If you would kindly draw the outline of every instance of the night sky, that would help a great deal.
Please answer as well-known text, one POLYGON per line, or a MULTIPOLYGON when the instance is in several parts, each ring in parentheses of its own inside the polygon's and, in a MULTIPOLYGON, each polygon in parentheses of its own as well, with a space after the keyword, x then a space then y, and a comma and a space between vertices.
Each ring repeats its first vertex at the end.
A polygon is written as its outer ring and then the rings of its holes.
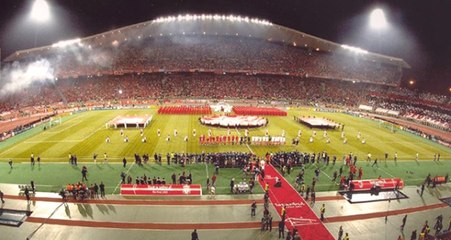
POLYGON ((332 41, 360 47, 367 50, 405 59, 413 67, 406 78, 416 80, 415 87, 448 94, 451 86, 451 0, 431 0, 427 1, 407 0, 377 1, 351 0, 254 0, 250 1, 240 0, 197 0, 193 1, 181 0, 174 1, 162 0, 48 0, 53 16, 52 22, 38 25, 32 23, 27 19, 32 6, 32 0, 2 0, 0 12, 0 47, 2 51, 2 58, 17 50, 50 44, 61 40, 87 36, 136 23, 154 19, 161 16, 184 14, 232 14, 263 19, 332 41), (379 32, 368 29, 368 18, 371 11, 377 7, 383 8, 390 27, 379 32))

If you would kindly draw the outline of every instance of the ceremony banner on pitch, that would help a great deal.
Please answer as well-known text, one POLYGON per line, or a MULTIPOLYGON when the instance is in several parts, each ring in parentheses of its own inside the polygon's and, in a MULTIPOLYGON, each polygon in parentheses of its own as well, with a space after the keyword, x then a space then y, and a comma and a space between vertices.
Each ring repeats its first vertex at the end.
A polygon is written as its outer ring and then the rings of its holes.
POLYGON ((384 178, 380 179, 376 179, 358 180, 352 180, 353 185, 354 183, 354 187, 353 191, 366 191, 371 190, 371 188, 377 187, 383 190, 403 189, 404 185, 404 181, 399 178, 384 178))
POLYGON ((120 190, 121 195, 141 195, 164 196, 202 196, 202 186, 199 184, 190 184, 192 185, 184 184, 169 184, 163 185, 141 184, 122 184, 121 187, 121 192, 120 190))

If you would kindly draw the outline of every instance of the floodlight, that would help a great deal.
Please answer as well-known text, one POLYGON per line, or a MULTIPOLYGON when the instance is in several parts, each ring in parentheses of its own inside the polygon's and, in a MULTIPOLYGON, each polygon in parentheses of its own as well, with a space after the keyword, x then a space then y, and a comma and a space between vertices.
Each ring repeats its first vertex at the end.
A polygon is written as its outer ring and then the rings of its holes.
POLYGON ((40 22, 45 22, 49 20, 50 18, 50 12, 48 3, 44 0, 36 0, 33 4, 31 14, 30 16, 33 21, 40 22))
POLYGON ((370 24, 371 28, 376 29, 382 29, 386 27, 387 25, 386 19, 383 10, 378 8, 378 9, 373 10, 370 16, 370 24))

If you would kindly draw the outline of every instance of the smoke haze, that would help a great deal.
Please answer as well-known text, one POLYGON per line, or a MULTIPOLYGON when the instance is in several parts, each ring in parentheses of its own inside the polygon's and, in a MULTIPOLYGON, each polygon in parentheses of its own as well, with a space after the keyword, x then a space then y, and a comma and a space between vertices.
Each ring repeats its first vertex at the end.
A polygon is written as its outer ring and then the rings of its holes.
POLYGON ((23 63, 15 62, 11 65, 4 68, 2 72, 2 77, 3 83, 0 92, 0 96, 9 94, 14 93, 27 88, 34 83, 40 82, 42 83, 51 82, 55 81, 54 73, 54 69, 50 63, 47 59, 42 59, 29 63, 23 63))

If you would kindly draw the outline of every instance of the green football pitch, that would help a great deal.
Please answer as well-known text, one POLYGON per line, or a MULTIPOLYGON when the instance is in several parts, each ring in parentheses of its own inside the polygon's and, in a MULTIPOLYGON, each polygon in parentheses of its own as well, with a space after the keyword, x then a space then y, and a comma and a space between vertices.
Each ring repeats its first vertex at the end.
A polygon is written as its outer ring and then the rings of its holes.
MULTIPOLYGON (((189 165, 184 168, 165 164, 165 155, 169 152, 185 153, 218 152, 252 152, 263 157, 267 152, 290 151, 296 150, 309 153, 325 151, 338 157, 337 166, 320 166, 323 171, 318 190, 330 190, 338 188, 328 178, 342 165, 341 157, 351 152, 359 158, 358 165, 364 167, 364 178, 389 177, 396 176, 405 179, 407 184, 419 184, 429 172, 433 175, 446 175, 451 167, 451 149, 404 131, 379 122, 342 113, 315 112, 309 109, 290 109, 288 117, 268 117, 269 126, 250 130, 250 136, 263 136, 266 130, 273 136, 281 135, 284 130, 288 144, 281 146, 225 145, 205 146, 199 144, 198 139, 191 135, 193 129, 197 130, 197 137, 202 134, 207 135, 209 127, 201 126, 198 115, 157 115, 155 107, 147 109, 115 110, 103 110, 83 112, 60 118, 62 123, 45 130, 40 126, 0 143, 0 182, 15 183, 28 183, 32 178, 42 190, 55 191, 66 184, 81 180, 80 165, 88 165, 89 181, 98 183, 104 181, 110 193, 118 193, 117 185, 121 171, 127 172, 134 177, 143 175, 170 178, 172 172, 180 173, 185 170, 193 173, 194 183, 205 184, 206 177, 212 175, 213 167, 205 164, 189 165), (294 121, 293 116, 310 116, 323 117, 345 124, 346 145, 341 138, 341 132, 337 130, 328 130, 329 143, 327 143, 322 130, 318 130, 313 143, 308 143, 313 130, 294 121), (118 129, 106 128, 106 123, 117 116, 136 116, 153 115, 152 121, 144 130, 144 134, 147 138, 147 143, 141 143, 140 129, 132 128, 124 129, 124 133, 131 140, 126 144, 118 129), (151 157, 150 164, 142 167, 130 164, 135 153, 142 154, 148 153, 151 157), (386 152, 390 155, 387 164, 380 160, 379 168, 373 167, 365 162, 367 154, 371 153, 373 158, 383 159, 386 152), (68 154, 77 154, 80 163, 78 167, 73 167, 68 164, 68 154), (29 161, 31 153, 41 158, 41 166, 31 167, 29 161), (161 153, 163 157, 163 166, 153 163, 153 153, 161 153), (297 137, 298 130, 302 130, 301 143, 297 146, 291 145, 291 139, 297 137), (119 163, 125 156, 130 162, 125 170, 119 163), (107 153, 110 164, 101 164, 103 153, 107 153), (440 163, 432 161, 435 153, 441 153, 440 163), (93 164, 92 157, 94 153, 98 154, 98 165, 93 164), (14 167, 11 171, 6 162, 10 159, 14 161, 14 167), (392 162, 395 151, 398 155, 398 164, 392 162), (178 137, 172 136, 175 128, 178 132, 178 137), (171 134, 171 141, 167 142, 165 137, 171 134), (419 162, 415 161, 415 154, 419 153, 419 162), (157 138, 157 129, 161 130, 161 136, 157 138), (184 136, 188 136, 190 141, 184 142, 184 136), (104 140, 108 137, 112 140, 109 144, 104 140), (358 131, 362 138, 357 140, 358 131), (360 142, 365 137, 366 144, 360 142)), ((221 169, 218 185, 218 193, 228 193, 230 178, 242 179, 240 169, 221 169)), ((227 129, 211 128, 213 135, 227 135, 227 129)), ((317 166, 308 166, 306 178, 313 177, 313 169, 317 166)), ((233 134, 244 134, 244 130, 231 129, 233 134)), ((287 179, 293 182, 297 168, 287 179)))

